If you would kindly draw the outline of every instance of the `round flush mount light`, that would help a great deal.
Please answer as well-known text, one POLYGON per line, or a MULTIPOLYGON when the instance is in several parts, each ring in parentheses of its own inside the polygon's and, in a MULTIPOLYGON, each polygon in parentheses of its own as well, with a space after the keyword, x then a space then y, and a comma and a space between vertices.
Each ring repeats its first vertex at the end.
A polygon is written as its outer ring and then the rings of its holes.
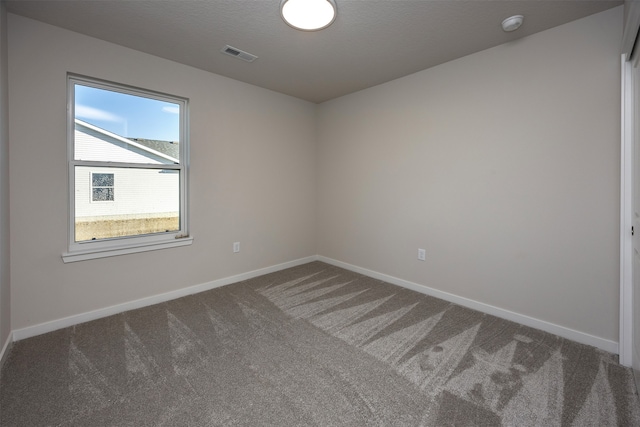
POLYGON ((522 25, 523 21, 523 16, 521 15, 515 15, 505 19, 502 23, 502 29, 506 32, 511 32, 516 30, 522 25))
POLYGON ((280 6, 280 12, 283 19, 287 24, 296 29, 306 31, 315 31, 323 29, 327 27, 333 23, 337 14, 337 7, 334 0, 282 0, 280 6))

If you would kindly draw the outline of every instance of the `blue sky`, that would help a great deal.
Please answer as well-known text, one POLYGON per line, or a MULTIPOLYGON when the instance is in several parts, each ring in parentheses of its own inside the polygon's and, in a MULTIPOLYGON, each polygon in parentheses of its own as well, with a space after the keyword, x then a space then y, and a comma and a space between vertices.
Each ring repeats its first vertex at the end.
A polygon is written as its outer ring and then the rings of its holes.
POLYGON ((172 103, 80 85, 75 84, 75 117, 79 119, 121 136, 132 138, 143 138, 156 140, 173 141, 179 141, 179 104, 172 103))

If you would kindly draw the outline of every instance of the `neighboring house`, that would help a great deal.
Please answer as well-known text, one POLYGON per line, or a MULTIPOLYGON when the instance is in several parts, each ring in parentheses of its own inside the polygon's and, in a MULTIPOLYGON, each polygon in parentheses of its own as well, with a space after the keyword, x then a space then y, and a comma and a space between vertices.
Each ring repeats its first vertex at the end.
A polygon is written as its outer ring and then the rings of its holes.
MULTIPOLYGON (((75 175, 75 195, 76 241, 160 232, 179 229, 179 174, 171 170, 144 169, 116 167, 98 167, 76 166, 75 175)), ((128 139, 82 121, 75 119, 75 158, 85 160, 107 160, 115 162, 147 164, 178 164, 178 144, 167 141, 156 141, 141 139, 128 139)))

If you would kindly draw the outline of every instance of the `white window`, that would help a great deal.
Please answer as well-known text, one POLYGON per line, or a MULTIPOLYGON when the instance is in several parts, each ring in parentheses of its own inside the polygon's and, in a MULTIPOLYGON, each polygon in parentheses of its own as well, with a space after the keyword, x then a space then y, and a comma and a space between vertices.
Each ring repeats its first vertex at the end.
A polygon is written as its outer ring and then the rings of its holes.
POLYGON ((91 200, 95 202, 114 201, 114 187, 115 189, 114 180, 114 173, 91 173, 91 184, 92 188, 91 195, 91 200))
POLYGON ((188 112, 186 99, 178 97, 74 75, 68 75, 68 153, 69 175, 69 239, 68 252, 63 255, 63 261, 68 262, 186 245, 192 242, 188 232, 187 221, 188 112))

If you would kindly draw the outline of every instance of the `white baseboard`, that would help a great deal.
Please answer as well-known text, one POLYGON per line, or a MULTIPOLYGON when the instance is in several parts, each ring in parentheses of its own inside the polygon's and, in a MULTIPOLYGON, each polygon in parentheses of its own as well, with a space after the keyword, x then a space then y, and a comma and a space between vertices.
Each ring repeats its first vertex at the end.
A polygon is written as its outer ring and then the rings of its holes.
POLYGON ((593 346, 612 353, 618 354, 618 343, 541 320, 462 297, 398 278, 322 256, 316 255, 260 269, 169 292, 84 313, 12 331, 3 347, 0 357, 4 358, 12 342, 17 341, 108 316, 160 303, 249 279, 314 261, 320 261, 428 295, 436 297, 453 303, 550 333, 584 344, 593 346))
POLYGON ((5 361, 8 356, 9 353, 14 340, 13 337, 13 333, 11 330, 5 342, 0 351, 0 371, 1 371, 5 361))
POLYGON ((598 337, 548 322, 524 315, 466 298, 462 297, 388 275, 356 266, 319 255, 316 260, 368 276, 424 294, 438 298, 472 309, 504 319, 516 322, 526 326, 548 332, 576 342, 596 347, 611 353, 618 354, 619 347, 617 342, 598 337))
POLYGON ((19 329, 13 331, 13 341, 17 341, 97 319, 148 306, 168 301, 201 292, 224 286, 285 269, 308 263, 317 260, 317 256, 311 256, 283 263, 224 278, 193 286, 116 305, 56 320, 19 329))

